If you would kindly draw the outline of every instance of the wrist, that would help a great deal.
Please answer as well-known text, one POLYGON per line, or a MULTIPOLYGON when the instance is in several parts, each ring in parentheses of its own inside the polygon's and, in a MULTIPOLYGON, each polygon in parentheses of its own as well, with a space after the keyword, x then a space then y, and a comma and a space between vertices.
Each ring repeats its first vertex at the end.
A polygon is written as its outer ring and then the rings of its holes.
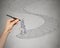
POLYGON ((9 32, 8 31, 4 31, 3 34, 4 36, 8 36, 9 34, 9 32))
POLYGON ((4 31, 4 34, 9 34, 9 32, 8 31, 4 31))
POLYGON ((8 35, 9 31, 10 30, 5 29, 4 32, 5 33, 7 33, 8 35))

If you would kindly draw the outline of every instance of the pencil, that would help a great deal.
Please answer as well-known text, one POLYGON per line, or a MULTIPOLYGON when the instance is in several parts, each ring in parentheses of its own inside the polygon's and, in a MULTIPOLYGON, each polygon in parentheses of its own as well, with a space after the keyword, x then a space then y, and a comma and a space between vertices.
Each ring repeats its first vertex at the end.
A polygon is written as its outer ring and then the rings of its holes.
MULTIPOLYGON (((16 20, 17 18, 7 14, 6 16, 7 16, 16 20)), ((19 21, 21 21, 20 18, 19 21)))

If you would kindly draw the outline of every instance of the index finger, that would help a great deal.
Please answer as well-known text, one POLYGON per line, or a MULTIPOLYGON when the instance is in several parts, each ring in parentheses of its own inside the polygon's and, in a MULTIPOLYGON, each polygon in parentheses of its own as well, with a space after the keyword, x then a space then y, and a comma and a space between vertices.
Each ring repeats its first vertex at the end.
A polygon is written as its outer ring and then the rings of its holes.
POLYGON ((17 19, 12 22, 13 25, 17 23, 19 20, 20 19, 17 19))

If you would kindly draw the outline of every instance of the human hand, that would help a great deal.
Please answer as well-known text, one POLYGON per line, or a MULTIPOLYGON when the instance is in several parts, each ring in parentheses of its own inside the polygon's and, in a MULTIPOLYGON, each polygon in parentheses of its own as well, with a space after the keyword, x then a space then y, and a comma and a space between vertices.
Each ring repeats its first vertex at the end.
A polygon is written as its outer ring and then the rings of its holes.
POLYGON ((10 32, 14 25, 16 25, 18 23, 19 19, 14 20, 16 19, 10 19, 8 20, 7 21, 5 29, 6 32, 10 32))

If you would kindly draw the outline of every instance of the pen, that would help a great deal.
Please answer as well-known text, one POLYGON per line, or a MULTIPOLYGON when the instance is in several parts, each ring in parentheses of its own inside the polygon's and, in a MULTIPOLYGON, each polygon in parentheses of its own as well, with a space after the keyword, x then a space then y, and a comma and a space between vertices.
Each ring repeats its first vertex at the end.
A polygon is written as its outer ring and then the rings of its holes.
MULTIPOLYGON (((10 17, 14 19, 18 19, 17 18, 7 14, 6 16, 10 17)), ((21 21, 20 18, 19 21, 21 21)))

